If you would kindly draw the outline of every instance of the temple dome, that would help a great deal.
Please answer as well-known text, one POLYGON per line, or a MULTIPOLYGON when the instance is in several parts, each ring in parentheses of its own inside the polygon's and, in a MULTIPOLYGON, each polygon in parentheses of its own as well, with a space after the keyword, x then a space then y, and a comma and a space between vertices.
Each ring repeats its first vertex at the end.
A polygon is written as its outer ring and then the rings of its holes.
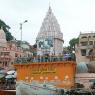
POLYGON ((77 74, 78 73, 88 73, 88 68, 86 63, 82 62, 83 63, 78 63, 76 67, 77 74))
POLYGON ((83 62, 79 63, 78 63, 76 67, 78 67, 76 69, 77 73, 95 73, 95 61, 88 63, 83 62))
POLYGON ((60 30, 60 27, 57 20, 52 11, 51 7, 49 5, 49 8, 45 18, 44 19, 42 25, 40 29, 40 32, 39 32, 37 37, 39 38, 40 37, 45 37, 46 35, 49 36, 47 35, 51 36, 50 35, 53 36, 59 33, 59 34, 61 37, 62 39, 63 37, 63 36, 60 30), (48 35, 46 34, 47 32, 48 34, 48 35), (45 33, 44 34, 44 32, 45 32, 45 33), (52 34, 51 35, 51 33, 52 33, 52 34), (54 33, 55 33, 55 34, 54 35, 54 33))

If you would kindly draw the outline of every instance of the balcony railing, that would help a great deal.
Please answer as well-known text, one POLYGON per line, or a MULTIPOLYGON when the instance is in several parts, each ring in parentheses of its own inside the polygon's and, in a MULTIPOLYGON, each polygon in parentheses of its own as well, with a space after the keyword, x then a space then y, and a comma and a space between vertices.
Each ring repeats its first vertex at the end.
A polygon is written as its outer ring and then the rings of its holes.
POLYGON ((95 45, 88 45, 84 46, 80 45, 76 47, 79 49, 92 49, 95 45))

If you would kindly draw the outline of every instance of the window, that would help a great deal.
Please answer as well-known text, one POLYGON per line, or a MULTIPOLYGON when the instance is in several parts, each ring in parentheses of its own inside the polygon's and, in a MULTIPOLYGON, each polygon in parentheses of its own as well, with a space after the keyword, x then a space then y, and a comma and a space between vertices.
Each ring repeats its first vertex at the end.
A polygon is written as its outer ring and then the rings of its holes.
POLYGON ((9 52, 5 52, 4 54, 5 56, 9 56, 9 52))
POLYGON ((19 54, 15 53, 15 57, 18 57, 18 55, 19 54))
POLYGON ((7 62, 5 60, 5 66, 8 66, 7 62))
POLYGON ((91 36, 88 36, 88 38, 91 38, 91 36))
POLYGON ((82 56, 86 56, 86 49, 81 49, 81 54, 82 56))
POLYGON ((88 45, 88 42, 81 42, 81 45, 84 46, 88 45))
POLYGON ((1 55, 2 56, 9 56, 10 52, 1 52, 0 56, 1 55))
POLYGON ((84 36, 80 38, 84 39, 82 38, 88 38, 86 36, 84 36))
POLYGON ((93 45, 93 41, 89 41, 89 45, 93 45))

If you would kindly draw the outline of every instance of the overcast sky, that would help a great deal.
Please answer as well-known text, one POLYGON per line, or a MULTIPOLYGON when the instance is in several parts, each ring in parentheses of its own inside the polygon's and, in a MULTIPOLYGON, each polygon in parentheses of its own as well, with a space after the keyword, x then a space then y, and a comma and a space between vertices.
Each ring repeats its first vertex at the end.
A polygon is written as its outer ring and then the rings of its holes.
POLYGON ((70 39, 78 37, 78 36, 80 33, 81 32, 90 32, 88 31, 94 32, 95 30, 95 0, 50 0, 52 1, 48 0, 0 0, 0 19, 2 20, 11 27, 10 32, 11 32, 13 36, 15 36, 17 40, 21 39, 20 31, 19 27, 20 27, 19 23, 23 22, 24 20, 28 20, 28 22, 23 24, 23 37, 22 39, 29 42, 31 45, 35 43, 35 40, 38 33, 40 29, 42 22, 45 17, 47 10, 48 12, 49 3, 50 1, 50 5, 54 14, 56 17, 60 26, 61 30, 63 34, 63 38, 65 43, 64 42, 64 46, 67 46, 69 42, 70 39))

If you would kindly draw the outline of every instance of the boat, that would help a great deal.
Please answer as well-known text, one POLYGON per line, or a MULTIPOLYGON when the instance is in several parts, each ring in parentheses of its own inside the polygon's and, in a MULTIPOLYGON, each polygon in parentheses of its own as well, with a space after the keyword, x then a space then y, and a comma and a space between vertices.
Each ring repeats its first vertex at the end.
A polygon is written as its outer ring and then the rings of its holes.
POLYGON ((30 83, 32 84, 22 81, 21 81, 17 83, 16 90, 16 95, 64 95, 64 92, 65 90, 61 88, 58 88, 52 85, 49 85, 44 83, 40 84, 42 83, 30 83))

